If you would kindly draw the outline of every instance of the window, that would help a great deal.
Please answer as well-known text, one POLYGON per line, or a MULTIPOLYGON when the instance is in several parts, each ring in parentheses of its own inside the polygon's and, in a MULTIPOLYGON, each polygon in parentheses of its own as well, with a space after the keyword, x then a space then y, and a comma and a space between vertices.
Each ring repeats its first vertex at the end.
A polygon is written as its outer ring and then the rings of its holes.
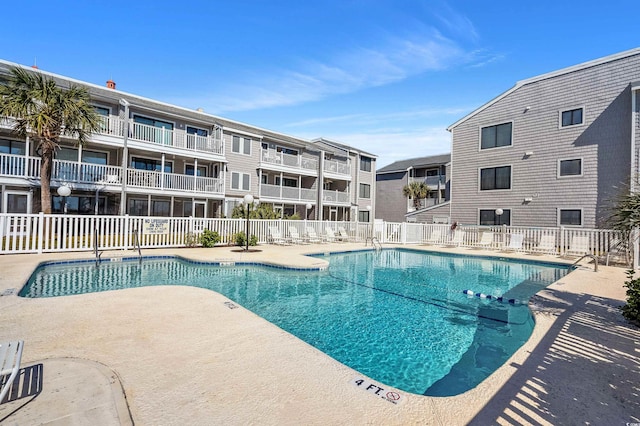
POLYGON ((574 109, 561 112, 561 127, 565 127, 570 126, 583 124, 583 108, 577 108, 579 109, 574 109))
POLYGON ((170 202, 163 200, 152 200, 151 209, 151 216, 155 216, 168 217, 170 216, 170 202))
MULTIPOLYGON (((65 201, 66 203, 67 209, 66 213, 71 214, 95 214, 95 204, 96 198, 93 196, 76 196, 62 197, 57 195, 52 197, 52 213, 65 213, 64 209, 65 201)), ((98 198, 98 214, 105 214, 106 199, 103 195, 98 198)))
POLYGON ((571 226, 582 226, 582 211, 579 209, 560 209, 560 225, 571 226))
POLYGON ((109 121, 110 109, 105 107, 95 106, 94 105, 94 109, 96 113, 100 116, 100 131, 105 132, 109 131, 109 127, 108 125, 109 121))
POLYGON ((26 146, 25 142, 17 141, 12 140, 0 139, 0 153, 4 154, 25 155, 26 151, 26 146))
POLYGON ((574 176, 578 176, 582 175, 582 159, 572 159, 568 160, 559 160, 559 177, 574 176))
POLYGON ((186 133, 190 135, 194 135, 204 137, 208 136, 208 131, 203 129, 187 126, 186 129, 186 133))
POLYGON ((288 148, 279 146, 277 146, 276 149, 277 152, 281 152, 285 154, 294 155, 298 155, 298 151, 293 149, 288 148))
POLYGON ((173 124, 168 122, 136 115, 133 116, 134 125, 134 137, 137 139, 157 143, 170 145, 172 143, 172 136, 173 124))
POLYGON ((82 162, 86 163, 103 165, 107 165, 107 152, 101 152, 86 150, 82 150, 82 162))
POLYGON ((481 128, 481 149, 486 149, 512 145, 512 123, 500 124, 481 128))
POLYGON ((510 209, 503 209, 503 213, 501 215, 497 215, 495 209, 489 210, 479 210, 479 225, 491 226, 494 225, 506 225, 510 226, 510 209))
POLYGON ((275 179, 275 185, 280 185, 286 187, 298 187, 298 179, 283 177, 281 181, 280 176, 276 176, 275 179))
POLYGON ((370 198, 370 189, 371 185, 367 184, 362 184, 362 182, 359 186, 359 197, 362 198, 370 198))
POLYGON ((232 152, 245 154, 246 155, 251 155, 251 139, 237 136, 234 135, 232 141, 232 152))
MULTIPOLYGON (((131 163, 131 167, 138 170, 158 171, 162 171, 162 164, 161 160, 149 159, 137 157, 132 157, 131 163)), ((164 169, 165 173, 172 173, 172 162, 165 161, 164 169)))
POLYGON ((367 157, 362 157, 361 155, 360 160, 360 170, 363 171, 371 172, 372 168, 372 159, 367 157))
POLYGON ((370 220, 370 212, 365 210, 366 211, 359 211, 358 214, 358 220, 361 222, 369 222, 370 220))
MULTIPOLYGON (((185 166, 185 175, 193 176, 194 174, 195 169, 194 165, 189 164, 185 166)), ((199 176, 203 177, 207 176, 207 167, 205 166, 198 166, 197 171, 197 176, 199 176)))
POLYGON ((498 167, 481 169, 480 174, 480 190, 488 190, 511 189, 511 166, 504 166, 502 167, 498 167))
POLYGON ((133 216, 147 216, 148 212, 148 203, 146 199, 133 199, 129 198, 128 201, 128 213, 133 216))
POLYGON ((250 175, 242 173, 235 172, 231 172, 231 188, 234 189, 246 191, 249 191, 250 187, 250 175))

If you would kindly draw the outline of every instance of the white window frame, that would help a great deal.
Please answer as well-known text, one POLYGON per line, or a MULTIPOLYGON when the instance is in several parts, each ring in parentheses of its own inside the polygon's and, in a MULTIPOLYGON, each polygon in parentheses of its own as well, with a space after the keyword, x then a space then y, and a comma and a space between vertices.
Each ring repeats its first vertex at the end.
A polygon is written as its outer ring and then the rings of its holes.
POLYGON ((557 210, 557 226, 576 228, 580 228, 584 227, 584 209, 580 207, 558 207, 557 210), (561 224, 561 213, 562 211, 566 211, 568 210, 579 210, 581 215, 581 221, 580 225, 565 225, 561 224))
POLYGON ((251 187, 251 176, 249 173, 235 172, 232 171, 231 174, 230 185, 232 190, 243 191, 250 191, 251 187), (233 175, 235 174, 239 175, 238 182, 240 186, 239 188, 234 188, 233 185, 233 175), (249 178, 248 184, 248 188, 246 188, 242 187, 242 183, 244 182, 244 176, 248 176, 249 178))
POLYGON ((512 148, 514 145, 514 133, 515 124, 513 120, 508 120, 492 123, 484 124, 479 126, 478 131, 478 152, 483 152, 491 150, 499 149, 512 148), (482 129, 484 128, 502 125, 511 123, 511 144, 509 145, 492 147, 488 148, 482 148, 482 129))
POLYGON ((566 108, 559 110, 558 115, 558 128, 561 129, 577 128, 585 125, 586 112, 586 108, 583 106, 573 106, 575 107, 566 108), (569 111, 578 110, 578 109, 582 109, 582 122, 579 124, 573 124, 565 126, 562 125, 562 114, 569 111))
POLYGON ((478 193, 491 193, 511 191, 513 190, 513 171, 514 169, 512 164, 505 164, 501 165, 489 166, 478 167, 477 177, 478 179, 478 193), (481 171, 485 169, 493 168, 493 169, 502 167, 510 167, 510 187, 507 189, 481 189, 481 171))
POLYGON ((363 199, 371 199, 371 184, 359 182, 358 194, 358 198, 363 199), (368 188, 369 196, 367 197, 361 195, 361 189, 363 186, 367 186, 368 188))
POLYGON ((252 138, 250 137, 234 134, 233 133, 231 143, 231 152, 235 154, 243 155, 247 156, 251 156, 252 150, 252 138), (234 138, 238 138, 240 142, 239 147, 240 151, 234 151, 234 138), (245 146, 247 143, 248 140, 249 153, 245 153, 245 146))
POLYGON ((575 158, 566 158, 558 159, 557 164, 557 178, 560 179, 567 179, 581 177, 584 175, 584 159, 581 157, 577 157, 575 158), (561 175, 561 163, 564 161, 572 161, 574 160, 580 160, 580 174, 574 175, 561 175))
MULTIPOLYGON (((198 165, 196 169, 195 163, 188 162, 184 164, 183 173, 185 175, 187 175, 186 170, 188 166, 192 166, 194 169, 194 174, 197 170, 197 169, 204 168, 205 170, 205 175, 200 177, 209 177, 210 170, 208 165, 198 165)), ((187 176, 191 176, 193 175, 189 175, 187 176)))

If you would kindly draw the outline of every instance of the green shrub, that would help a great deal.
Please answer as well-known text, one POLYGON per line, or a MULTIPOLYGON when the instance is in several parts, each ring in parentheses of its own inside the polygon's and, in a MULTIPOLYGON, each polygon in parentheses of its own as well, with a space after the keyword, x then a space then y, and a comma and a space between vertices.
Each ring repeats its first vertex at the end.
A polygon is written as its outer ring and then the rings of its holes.
POLYGON ((625 283, 627 299, 627 303, 622 308, 622 312, 624 317, 633 322, 640 324, 640 278, 634 278, 635 271, 630 269, 627 273, 628 280, 625 283))
POLYGON ((186 247, 194 247, 198 244, 199 240, 197 235, 193 233, 186 233, 184 237, 184 243, 186 247))
MULTIPOLYGON (((235 234, 234 233, 233 240, 236 246, 246 246, 246 237, 244 232, 239 232, 235 234)), ((250 239, 249 240, 249 245, 252 246, 256 246, 258 241, 258 240, 256 235, 251 235, 250 239)))
POLYGON ((213 247, 218 243, 219 243, 221 239, 219 234, 215 231, 211 231, 207 229, 205 229, 201 235, 200 237, 200 241, 203 247, 204 247, 208 248, 213 247))

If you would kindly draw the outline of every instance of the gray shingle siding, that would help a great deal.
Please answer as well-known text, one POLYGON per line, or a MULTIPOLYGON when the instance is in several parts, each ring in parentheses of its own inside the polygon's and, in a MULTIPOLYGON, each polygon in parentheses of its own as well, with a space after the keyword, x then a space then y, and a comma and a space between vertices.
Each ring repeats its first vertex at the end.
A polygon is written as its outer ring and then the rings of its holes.
POLYGON ((534 226, 556 226, 558 222, 558 209, 579 207, 583 212, 583 227, 602 226, 607 215, 607 208, 619 187, 629 183, 631 138, 631 94, 630 83, 640 79, 640 52, 623 58, 526 83, 452 127, 452 219, 461 223, 478 224, 478 209, 511 209, 511 225, 534 226), (479 170, 484 167, 512 165, 511 190, 479 191, 479 170), (512 121, 512 146, 480 150, 480 129, 485 126, 498 124, 512 121), (558 178, 558 159, 582 159, 583 176, 558 178), (560 129, 560 111, 584 107, 583 124, 560 129), (524 203, 526 197, 532 197, 532 202, 524 203), (526 157, 525 152, 534 152, 526 157))

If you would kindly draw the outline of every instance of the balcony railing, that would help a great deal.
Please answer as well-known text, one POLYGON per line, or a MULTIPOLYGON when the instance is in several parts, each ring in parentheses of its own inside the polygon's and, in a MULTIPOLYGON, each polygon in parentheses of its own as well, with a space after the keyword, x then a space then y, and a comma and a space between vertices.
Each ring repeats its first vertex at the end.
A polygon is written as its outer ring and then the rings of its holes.
POLYGON ((328 203, 349 204, 349 192, 345 192, 334 190, 323 190, 323 201, 328 203))
POLYGON ((351 172, 350 161, 325 160, 323 170, 326 172, 350 176, 351 172))
POLYGON ((275 165, 285 166, 289 168, 294 168, 306 170, 317 170, 318 164, 318 160, 314 158, 298 155, 287 154, 282 152, 278 152, 274 150, 262 149, 261 160, 264 163, 275 165))
POLYGON ((260 196, 263 197, 273 198, 287 200, 293 200, 316 201, 316 189, 301 188, 295 187, 288 187, 276 185, 265 184, 261 184, 260 189, 260 196))
POLYGON ((201 136, 193 134, 188 134, 184 131, 161 128, 139 123, 132 122, 130 138, 134 140, 179 148, 183 149, 224 154, 222 141, 220 138, 212 136, 201 136))
POLYGON ((446 182, 446 178, 443 174, 439 176, 413 177, 409 177, 409 183, 414 182, 422 182, 431 188, 437 189, 444 186, 446 182))
MULTIPOLYGON (((131 169, 127 169, 127 186, 140 188, 202 193, 215 193, 220 194, 224 193, 224 181, 220 178, 215 178, 131 169)), ((118 166, 83 163, 61 160, 54 160, 52 168, 52 179, 69 183, 84 184, 121 185, 122 181, 122 168, 118 166)), ((0 176, 30 179, 39 179, 41 158, 6 154, 0 154, 0 176)))

